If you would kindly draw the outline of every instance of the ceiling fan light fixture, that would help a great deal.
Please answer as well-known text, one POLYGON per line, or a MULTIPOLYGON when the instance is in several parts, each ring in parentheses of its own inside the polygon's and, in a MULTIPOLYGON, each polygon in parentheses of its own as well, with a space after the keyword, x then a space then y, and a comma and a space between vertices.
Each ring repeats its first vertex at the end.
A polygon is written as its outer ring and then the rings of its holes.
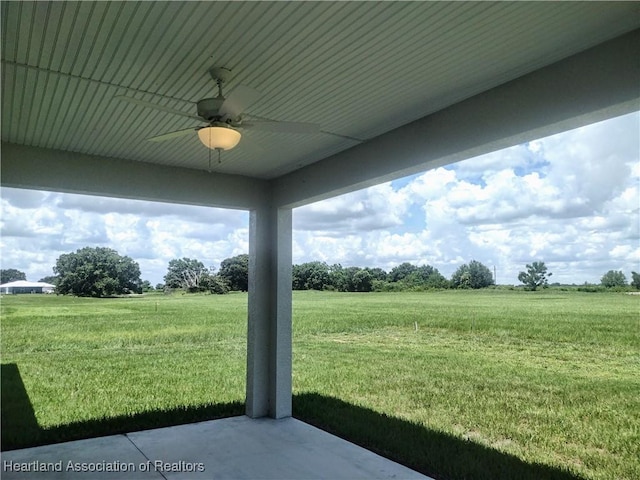
POLYGON ((198 130, 198 136, 202 143, 207 147, 211 149, 215 149, 228 150, 234 148, 239 142, 241 138, 240 132, 226 125, 213 125, 208 127, 204 127, 198 130))

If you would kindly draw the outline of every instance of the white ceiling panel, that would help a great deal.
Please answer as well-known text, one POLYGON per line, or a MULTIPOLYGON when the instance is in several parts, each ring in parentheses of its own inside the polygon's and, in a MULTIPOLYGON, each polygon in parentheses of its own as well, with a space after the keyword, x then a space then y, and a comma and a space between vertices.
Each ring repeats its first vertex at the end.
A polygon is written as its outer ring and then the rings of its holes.
POLYGON ((209 152, 199 141, 196 134, 160 143, 146 141, 150 137, 199 124, 193 120, 115 99, 122 94, 193 115, 196 100, 216 95, 216 87, 206 70, 215 65, 231 69, 233 78, 223 87, 226 95, 240 84, 258 89, 263 95, 244 113, 284 121, 318 123, 324 133, 304 134, 246 131, 238 148, 223 153, 220 164, 214 151, 211 164, 215 171, 268 179, 277 177, 324 158, 448 106, 639 27, 640 15, 637 2, 39 2, 5 1, 1 3, 2 27, 2 140, 6 142, 204 170, 209 168, 209 152))

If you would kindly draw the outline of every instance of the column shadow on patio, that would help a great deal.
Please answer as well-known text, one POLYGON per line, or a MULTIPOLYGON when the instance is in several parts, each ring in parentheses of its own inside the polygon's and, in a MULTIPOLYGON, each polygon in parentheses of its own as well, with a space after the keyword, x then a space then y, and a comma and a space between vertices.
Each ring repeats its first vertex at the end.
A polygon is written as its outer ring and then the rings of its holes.
POLYGON ((339 399, 311 392, 293 395, 293 413, 296 418, 363 447, 433 478, 438 479, 511 480, 584 480, 568 471, 537 463, 528 463, 516 457, 471 441, 464 440, 442 432, 431 430, 417 424, 345 402, 339 399))

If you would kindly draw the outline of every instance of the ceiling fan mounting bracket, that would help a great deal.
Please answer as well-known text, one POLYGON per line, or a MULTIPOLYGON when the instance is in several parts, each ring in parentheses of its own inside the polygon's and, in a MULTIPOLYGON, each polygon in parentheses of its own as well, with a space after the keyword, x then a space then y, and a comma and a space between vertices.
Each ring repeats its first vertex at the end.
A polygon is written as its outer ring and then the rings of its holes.
POLYGON ((231 70, 224 67, 220 67, 214 66, 208 70, 209 74, 216 83, 219 82, 225 83, 231 79, 232 75, 231 70))

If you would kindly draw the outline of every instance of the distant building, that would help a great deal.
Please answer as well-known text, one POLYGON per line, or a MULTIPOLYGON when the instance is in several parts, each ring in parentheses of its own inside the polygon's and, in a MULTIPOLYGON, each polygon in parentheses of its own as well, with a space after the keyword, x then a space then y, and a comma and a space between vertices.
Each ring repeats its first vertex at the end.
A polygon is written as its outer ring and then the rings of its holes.
POLYGON ((10 294, 53 293, 56 286, 51 284, 42 282, 32 282, 21 280, 0 284, 0 294, 10 294))

